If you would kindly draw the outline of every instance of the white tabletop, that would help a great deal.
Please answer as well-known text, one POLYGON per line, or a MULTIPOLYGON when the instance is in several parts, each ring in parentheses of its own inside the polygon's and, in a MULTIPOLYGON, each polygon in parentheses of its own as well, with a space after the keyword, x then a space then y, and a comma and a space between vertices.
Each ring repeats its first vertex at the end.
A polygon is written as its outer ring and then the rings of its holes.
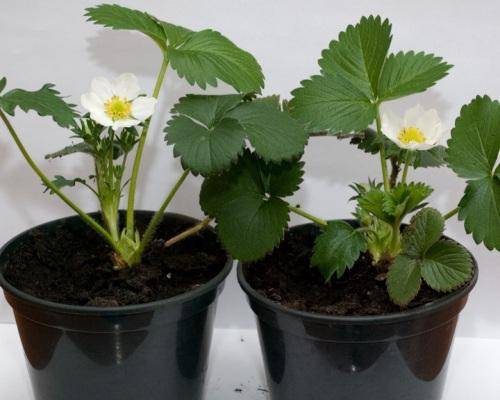
MULTIPOLYGON (((206 400, 267 400, 268 398, 257 335, 254 330, 218 329, 214 334, 209 372, 208 388, 206 400)), ((455 342, 449 369, 448 382, 443 400, 469 400, 477 398, 483 400, 498 400, 500 396, 500 340, 458 338, 455 342)), ((0 324, 0 399, 17 400, 31 400, 32 396, 21 347, 15 326, 10 324, 0 324)))

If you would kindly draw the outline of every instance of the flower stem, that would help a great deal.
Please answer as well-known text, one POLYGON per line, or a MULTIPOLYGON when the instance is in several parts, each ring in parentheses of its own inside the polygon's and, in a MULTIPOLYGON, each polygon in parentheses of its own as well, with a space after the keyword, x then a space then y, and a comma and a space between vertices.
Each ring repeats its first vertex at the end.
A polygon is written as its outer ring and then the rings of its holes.
POLYGON ((377 102, 376 107, 376 123, 377 135, 380 141, 380 156, 382 172, 383 178, 384 188, 386 192, 390 192, 390 186, 389 182, 387 169, 386 158, 385 146, 383 142, 383 136, 381 128, 381 122, 379 105, 377 102))
POLYGON ((301 208, 288 205, 289 210, 301 216, 314 222, 319 225, 326 226, 328 222, 324 220, 314 216, 302 210, 301 208))
POLYGON ((168 240, 164 242, 164 247, 169 247, 195 234, 204 229, 213 221, 213 217, 207 217, 201 221, 197 224, 190 228, 184 231, 168 240))
POLYGON ((410 166, 412 162, 413 156, 413 152, 408 150, 406 155, 404 168, 403 171, 402 178, 402 182, 403 184, 406 183, 408 171, 410 166))
MULTIPOLYGON (((134 220, 135 200, 135 196, 138 176, 142 157, 145 145, 147 135, 150 125, 152 116, 145 123, 139 142, 133 166, 132 173, 130 180, 129 192, 126 217, 126 230, 129 237, 134 237, 135 233, 134 220)), ((158 75, 153 93, 153 97, 158 98, 165 76, 168 66, 168 61, 164 56, 161 68, 158 75)))
POLYGON ((44 174, 36 164, 27 151, 16 132, 4 113, 0 109, 0 117, 7 128, 15 143, 28 164, 36 174, 37 174, 44 184, 47 187, 80 216, 82 220, 98 233, 116 250, 116 245, 111 236, 102 226, 70 200, 67 196, 63 194, 57 186, 53 184, 51 180, 44 174))
POLYGON ((182 184, 190 173, 190 169, 186 169, 177 181, 158 210, 154 215, 149 224, 144 234, 139 247, 138 252, 138 257, 140 257, 147 246, 152 239, 158 225, 161 221, 164 215, 166 209, 172 200, 182 184))
POLYGON ((459 208, 458 207, 454 209, 449 212, 442 217, 446 220, 447 220, 454 216, 455 215, 459 212, 459 208))

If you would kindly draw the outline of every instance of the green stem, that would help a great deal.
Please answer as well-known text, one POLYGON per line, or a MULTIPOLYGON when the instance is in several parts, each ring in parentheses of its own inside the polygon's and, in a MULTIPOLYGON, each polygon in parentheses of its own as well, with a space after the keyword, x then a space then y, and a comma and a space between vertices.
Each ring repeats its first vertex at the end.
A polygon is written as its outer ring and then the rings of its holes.
MULTIPOLYGON (((139 171, 146 140, 152 117, 150 117, 145 123, 138 145, 136 155, 134 161, 132 173, 130 181, 129 193, 128 200, 126 218, 126 224, 127 234, 131 237, 135 236, 134 219, 135 199, 135 195, 139 171)), ((165 76, 168 66, 168 60, 164 57, 160 71, 158 75, 153 93, 153 97, 158 98, 165 76)))
POLYGON ((37 174, 44 184, 47 187, 80 216, 83 220, 87 224, 98 233, 116 250, 116 245, 109 233, 98 223, 75 204, 65 195, 61 192, 57 186, 53 184, 51 180, 42 172, 30 156, 10 122, 4 113, 0 109, 0 117, 4 123, 18 148, 28 164, 36 174, 37 174))
POLYGON ((160 223, 164 215, 166 209, 172 200, 182 184, 190 173, 190 169, 186 169, 170 191, 166 198, 160 207, 151 220, 144 234, 139 247, 137 256, 138 260, 149 243, 151 241, 159 223, 160 223))
POLYGON ((184 231, 168 240, 164 242, 164 247, 169 247, 193 235, 206 228, 210 223, 213 219, 212 217, 207 217, 201 221, 197 224, 190 228, 184 231))
POLYGON ((459 212, 459 208, 458 207, 454 209, 449 212, 442 217, 446 220, 447 220, 454 216, 459 212))
POLYGON ((406 156, 405 161, 405 165, 403 171, 402 178, 402 182, 403 184, 406 183, 407 177, 408 172, 412 162, 413 156, 413 152, 408 150, 406 156))
POLYGON ((302 210, 301 208, 288 205, 289 210, 301 216, 314 222, 319 225, 326 226, 328 222, 324 220, 314 216, 302 210))
POLYGON ((385 146, 383 142, 383 136, 381 128, 381 121, 380 114, 379 105, 377 102, 376 107, 376 122, 377 134, 379 138, 380 142, 380 156, 382 172, 383 178, 384 188, 386 192, 390 192, 390 186, 389 182, 387 169, 386 158, 385 146))

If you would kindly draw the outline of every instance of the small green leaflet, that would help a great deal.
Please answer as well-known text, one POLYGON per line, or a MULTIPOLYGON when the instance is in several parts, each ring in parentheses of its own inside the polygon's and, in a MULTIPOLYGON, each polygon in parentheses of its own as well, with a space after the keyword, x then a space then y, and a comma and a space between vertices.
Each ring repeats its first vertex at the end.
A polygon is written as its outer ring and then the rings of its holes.
POLYGON ((75 118, 79 117, 78 113, 74 110, 75 105, 66 103, 60 93, 53 88, 54 84, 45 84, 42 88, 37 91, 28 91, 21 89, 14 89, 0 96, 0 107, 7 113, 14 116, 16 107, 20 107, 25 112, 32 110, 36 112, 41 116, 51 116, 56 123, 62 127, 70 127, 75 125, 75 118))
POLYGON ((344 274, 347 268, 351 268, 359 257, 361 252, 366 251, 366 241, 363 234, 344 221, 330 221, 321 234, 316 239, 311 260, 311 265, 318 268, 327 282, 335 275, 339 278, 344 274))
POLYGON ((442 237, 444 226, 444 219, 438 211, 430 208, 424 208, 413 217, 410 224, 403 233, 403 252, 395 260, 389 270, 387 282, 388 291, 391 298, 395 303, 401 306, 407 305, 418 293, 422 279, 436 291, 447 292, 455 289, 466 283, 471 278, 473 269, 472 259, 468 251, 458 244, 442 237))
POLYGON ((441 58, 421 53, 408 52, 387 56, 392 39, 390 22, 379 17, 370 16, 362 18, 358 24, 348 26, 346 30, 339 35, 338 39, 331 42, 329 48, 322 52, 322 57, 318 62, 321 68, 321 74, 301 82, 301 87, 292 92, 293 98, 290 104, 290 111, 293 116, 303 122, 310 130, 326 130, 333 134, 362 130, 368 127, 376 117, 377 103, 423 91, 436 83, 436 81, 444 77, 451 66, 443 62, 441 58))
POLYGON ((92 146, 84 142, 81 142, 73 145, 67 146, 60 150, 46 155, 44 159, 51 159, 58 158, 77 153, 93 154, 92 146))
POLYGON ((464 221, 466 231, 472 235, 476 243, 483 242, 487 248, 500 250, 500 180, 498 165, 500 146, 500 102, 491 100, 488 96, 481 97, 479 96, 463 107, 452 131, 447 150, 446 157, 449 166, 461 177, 467 179, 467 185, 464 195, 459 204, 459 219, 464 221))
POLYGON ((395 304, 402 306, 406 305, 417 296, 421 286, 421 270, 420 263, 416 260, 407 257, 403 255, 399 255, 394 261, 389 270, 386 283, 389 295, 395 304))
POLYGON ((4 76, 0 81, 0 93, 5 89, 7 82, 6 78, 4 76))
POLYGON ((400 52, 396 54, 391 54, 387 59, 384 65, 378 88, 379 97, 385 101, 392 100, 412 94, 422 92, 432 86, 439 80, 445 77, 452 66, 443 61, 441 57, 436 57, 432 54, 416 53, 411 51, 407 53, 400 52))
MULTIPOLYGON (((85 184, 86 182, 85 180, 80 178, 68 179, 60 175, 56 175, 52 181, 51 181, 54 186, 59 189, 66 187, 73 187, 78 183, 85 184)), ((48 186, 44 192, 49 191, 50 194, 53 194, 53 192, 48 186)))
POLYGON ((204 212, 208 215, 216 218, 217 232, 223 246, 233 257, 242 261, 249 261, 261 258, 275 247, 282 238, 289 219, 288 205, 281 197, 291 194, 297 189, 302 179, 302 163, 296 162, 284 162, 280 164, 265 163, 254 154, 246 150, 236 163, 226 172, 218 176, 211 176, 204 181, 200 195, 200 203, 204 212))
POLYGON ((295 157, 302 153, 307 140, 307 134, 303 128, 286 113, 282 112, 271 104, 257 101, 242 102, 242 95, 207 96, 195 95, 188 95, 180 100, 173 110, 174 117, 170 120, 165 130, 167 143, 174 145, 174 154, 182 158, 183 164, 195 172, 205 176, 223 171, 228 168, 238 157, 245 147, 245 139, 249 140, 258 155, 267 161, 278 162, 295 157))
POLYGON ((207 85, 217 86, 217 79, 225 82, 241 93, 260 92, 264 85, 264 77, 260 66, 254 57, 249 53, 241 49, 228 39, 218 32, 209 29, 196 32, 189 29, 162 21, 144 12, 127 8, 114 4, 103 4, 95 7, 88 8, 86 14, 89 21, 114 29, 138 31, 148 36, 158 44, 172 67, 181 78, 185 78, 190 84, 196 84, 205 90, 207 85))

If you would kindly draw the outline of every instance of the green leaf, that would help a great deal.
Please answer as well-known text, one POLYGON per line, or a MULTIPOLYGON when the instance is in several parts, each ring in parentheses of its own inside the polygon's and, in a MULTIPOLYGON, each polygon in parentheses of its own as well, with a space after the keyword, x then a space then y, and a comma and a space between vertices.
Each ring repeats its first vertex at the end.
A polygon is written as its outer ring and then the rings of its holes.
POLYGON ((328 131, 335 134, 343 132, 350 132, 365 129, 376 118, 376 108, 365 94, 350 81, 339 74, 321 76, 317 75, 308 80, 301 81, 302 87, 292 91, 293 98, 289 104, 289 109, 292 116, 306 125, 309 130, 316 131, 328 131))
POLYGON ((167 39, 164 28, 158 22, 155 18, 143 12, 114 4, 103 4, 93 7, 87 8, 85 16, 93 23, 117 30, 132 30, 141 32, 154 40, 160 47, 165 48, 167 39))
POLYGON ((411 184, 400 183, 393 188, 392 192, 387 194, 383 200, 382 206, 385 212, 398 220, 400 220, 406 215, 422 206, 422 202, 432 193, 433 189, 429 186, 421 182, 417 183, 412 182, 411 184))
POLYGON ((79 115, 74 109, 75 105, 66 103, 61 96, 59 92, 52 88, 55 86, 51 84, 47 84, 37 91, 28 91, 21 89, 15 89, 8 92, 0 97, 0 107, 7 113, 14 116, 16 107, 20 107, 25 112, 32 110, 37 112, 41 116, 51 116, 56 123, 63 127, 75 126, 75 120, 79 115))
POLYGON ((192 36, 194 32, 186 28, 159 20, 155 19, 162 27, 164 31, 167 41, 167 46, 171 48, 172 47, 177 47, 183 43, 192 36))
POLYGON ((389 295, 394 303, 401 306, 405 306, 411 302, 417 295, 421 286, 421 268, 418 261, 407 257, 403 255, 399 255, 394 261, 389 270, 386 283, 389 295))
POLYGON ((350 143, 356 145, 360 149, 367 153, 372 154, 378 154, 380 151, 380 146, 382 142, 385 146, 386 154, 386 158, 396 157, 400 160, 402 151, 398 146, 384 135, 383 134, 380 138, 377 134, 373 129, 368 128, 363 131, 362 137, 356 136, 351 139, 350 143))
POLYGON ((174 145, 174 154, 182 156, 182 162, 196 173, 206 175, 227 169, 243 150, 246 134, 241 125, 234 119, 227 117, 227 112, 238 105, 241 100, 241 95, 217 96, 202 96, 190 95, 181 99, 179 103, 175 105, 172 112, 177 114, 169 122, 165 130, 167 132, 166 139, 167 143, 174 145))
POLYGON ((92 154, 93 152, 92 146, 84 142, 83 142, 68 146, 56 152, 45 155, 45 159, 51 159, 58 158, 77 153, 81 153, 92 154))
POLYGON ((292 91, 293 98, 289 106, 292 115, 307 125, 310 130, 326 130, 332 133, 347 132, 365 129, 376 117, 376 107, 373 102, 377 96, 377 87, 380 74, 391 40, 391 26, 387 20, 382 21, 380 17, 363 18, 356 26, 349 26, 346 31, 341 33, 337 41, 332 41, 329 48, 323 51, 319 64, 321 68, 321 76, 314 76, 309 80, 301 82, 302 87, 292 91))
POLYGON ((493 101, 488 96, 478 97, 462 108, 451 134, 451 138, 448 142, 447 161, 451 168, 461 177, 467 179, 467 186, 464 195, 459 204, 459 219, 464 221, 466 231, 472 235, 476 243, 484 242, 487 248, 500 250, 500 177, 496 166, 500 149, 500 103, 493 101))
POLYGON ((449 292, 463 285, 472 278, 473 265, 471 257, 468 251, 457 243, 447 240, 441 240, 433 245, 427 252, 423 261, 421 270, 422 276, 429 286, 438 291, 443 292, 449 292))
POLYGON ((0 93, 5 89, 7 82, 6 78, 4 76, 0 81, 0 93))
POLYGON ((358 201, 359 207, 363 210, 372 214, 378 218, 386 222, 392 223, 393 219, 392 215, 386 212, 384 208, 384 203, 386 203, 389 195, 384 191, 378 188, 373 188, 359 195, 358 201))
POLYGON ((322 51, 322 57, 319 61, 323 75, 340 73, 347 78, 369 98, 374 101, 377 96, 377 90, 379 79, 392 38, 391 33, 391 25, 387 19, 383 20, 378 16, 361 17, 360 21, 356 26, 349 25, 345 32, 340 33, 337 41, 331 41, 329 49, 322 51))
MULTIPOLYGON (((73 187, 78 183, 85 184, 86 182, 85 180, 80 178, 68 179, 60 175, 56 175, 52 181, 51 182, 59 189, 66 187, 73 187)), ((47 187, 45 191, 50 191, 50 194, 54 194, 52 193, 54 192, 47 187)))
POLYGON ((379 97, 385 101, 395 99, 412 94, 422 92, 432 86, 439 80, 445 77, 452 66, 443 61, 441 57, 437 57, 432 54, 416 53, 412 51, 406 53, 402 52, 390 55, 385 62, 380 79, 378 90, 379 97))
POLYGON ((216 218, 217 226, 216 230, 223 246, 231 255, 242 261, 249 261, 261 258, 275 247, 282 238, 289 219, 288 204, 279 197, 285 194, 291 194, 300 182, 302 173, 297 163, 285 162, 279 165, 273 164, 267 164, 249 151, 245 151, 237 163, 232 166, 228 171, 218 176, 211 176, 204 181, 200 195, 200 205, 206 214, 216 218), (280 181, 277 177, 282 177, 290 170, 296 171, 287 177, 287 182, 280 181))
POLYGON ((193 34, 177 48, 170 48, 166 53, 173 69, 177 71, 178 75, 185 78, 191 85, 196 84, 205 90, 206 85, 217 86, 217 79, 227 83, 241 93, 260 92, 264 85, 264 78, 260 66, 251 54, 239 48, 232 42, 218 32, 211 30, 204 30, 193 34))
POLYGON ((428 150, 416 151, 414 156, 413 163, 414 168, 440 167, 446 164, 445 155, 446 157, 446 147, 442 146, 436 146, 428 150))
POLYGON ((351 268, 359 257, 361 252, 366 251, 366 242, 364 236, 350 225, 343 221, 330 221, 321 234, 316 239, 311 260, 311 265, 318 268, 327 282, 335 275, 339 278, 344 274, 347 268, 351 268))
POLYGON ((412 217, 410 224, 405 230, 403 236, 403 253, 408 256, 415 259, 422 259, 426 253, 441 237, 443 233, 445 221, 441 214, 437 210, 430 208, 424 208, 412 217))
POLYGON ((239 122, 247 134, 249 140, 257 153, 267 161, 279 162, 283 160, 290 160, 303 152, 309 136, 302 126, 285 112, 279 110, 265 102, 245 102, 231 111, 228 115, 239 122))

